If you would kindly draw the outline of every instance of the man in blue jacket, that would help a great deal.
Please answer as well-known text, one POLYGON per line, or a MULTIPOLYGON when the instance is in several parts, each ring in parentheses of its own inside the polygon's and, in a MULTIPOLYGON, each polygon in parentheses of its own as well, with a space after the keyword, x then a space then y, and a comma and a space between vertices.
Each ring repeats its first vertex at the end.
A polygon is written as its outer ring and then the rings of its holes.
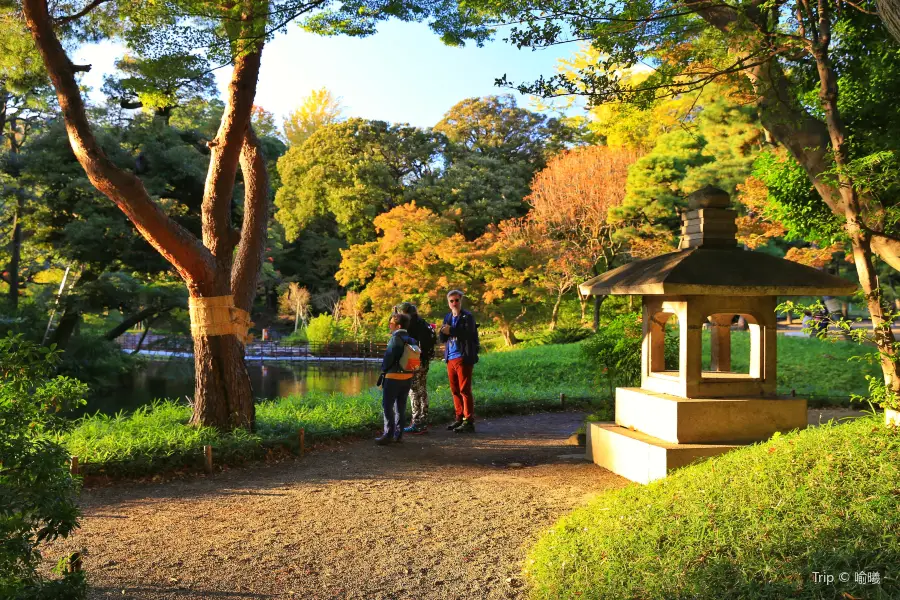
POLYGON ((474 366, 478 360, 479 344, 477 326, 474 315, 461 307, 464 292, 453 290, 446 295, 451 312, 445 315, 440 332, 440 340, 445 343, 445 359, 447 366, 450 389, 453 397, 456 419, 448 428, 458 433, 474 433, 474 399, 472 393, 472 375, 474 366))
POLYGON ((407 334, 410 318, 407 314, 393 313, 390 319, 389 327, 392 334, 384 356, 381 370, 382 374, 378 382, 382 384, 383 396, 384 428, 382 436, 376 438, 376 444, 381 445, 387 445, 393 441, 400 442, 403 434, 403 424, 405 420, 405 409, 413 375, 413 372, 404 372, 399 365, 406 344, 416 345, 417 341, 407 334))

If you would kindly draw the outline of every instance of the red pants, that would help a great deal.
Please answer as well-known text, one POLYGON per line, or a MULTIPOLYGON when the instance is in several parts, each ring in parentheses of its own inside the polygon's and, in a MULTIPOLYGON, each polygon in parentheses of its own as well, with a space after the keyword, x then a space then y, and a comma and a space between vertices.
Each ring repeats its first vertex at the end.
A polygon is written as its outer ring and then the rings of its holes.
POLYGON ((456 416, 456 420, 466 419, 470 420, 474 419, 474 401, 472 393, 472 381, 473 365, 463 365, 463 358, 456 358, 447 362, 449 384, 454 403, 456 416))

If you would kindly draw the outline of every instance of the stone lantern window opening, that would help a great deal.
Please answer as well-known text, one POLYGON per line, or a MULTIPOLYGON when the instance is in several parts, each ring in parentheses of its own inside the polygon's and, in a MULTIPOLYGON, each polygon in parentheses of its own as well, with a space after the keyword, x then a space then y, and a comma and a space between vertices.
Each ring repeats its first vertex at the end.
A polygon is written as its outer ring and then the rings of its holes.
POLYGON ((710 373, 715 374, 730 373, 733 377, 744 376, 751 376, 750 365, 753 364, 752 356, 760 351, 761 343, 761 330, 753 315, 729 313, 716 313, 708 316, 706 327, 710 337, 709 352, 704 361, 702 376, 709 377, 710 373), (742 318, 749 328, 750 341, 749 350, 745 360, 741 361, 737 353, 737 348, 732 344, 733 334, 732 327, 736 318, 742 318), (737 371, 735 365, 739 363, 747 365, 745 370, 737 371))

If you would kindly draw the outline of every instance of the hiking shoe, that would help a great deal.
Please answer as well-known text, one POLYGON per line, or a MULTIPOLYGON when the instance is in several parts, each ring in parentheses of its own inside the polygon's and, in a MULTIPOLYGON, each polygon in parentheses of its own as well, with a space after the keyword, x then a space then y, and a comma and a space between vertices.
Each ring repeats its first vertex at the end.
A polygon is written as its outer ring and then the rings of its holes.
POLYGON ((391 443, 392 437, 388 434, 384 434, 381 436, 375 438, 375 443, 382 446, 387 445, 391 443))
POLYGON ((449 430, 454 430, 464 424, 464 420, 456 420, 451 424, 447 426, 448 431, 449 430))
POLYGON ((466 419, 457 427, 454 430, 455 433, 475 433, 474 421, 466 419))
POLYGON ((422 426, 413 424, 403 429, 404 433, 407 433, 415 435, 419 435, 424 434, 429 432, 427 426, 422 426))

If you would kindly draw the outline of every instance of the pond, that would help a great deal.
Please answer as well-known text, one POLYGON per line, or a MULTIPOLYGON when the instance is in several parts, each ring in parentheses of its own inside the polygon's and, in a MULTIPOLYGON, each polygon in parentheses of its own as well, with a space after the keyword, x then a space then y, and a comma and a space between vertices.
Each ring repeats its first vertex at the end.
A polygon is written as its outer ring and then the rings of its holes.
MULTIPOLYGON (((357 394, 375 385, 380 372, 378 363, 362 363, 350 366, 331 367, 300 362, 268 363, 248 362, 247 365, 256 399, 265 399, 306 394, 310 392, 357 394)), ((99 412, 112 415, 120 411, 130 412, 159 398, 180 399, 186 401, 194 392, 193 362, 182 360, 150 361, 138 371, 124 380, 114 393, 89 398, 87 405, 78 411, 78 415, 99 412)))

